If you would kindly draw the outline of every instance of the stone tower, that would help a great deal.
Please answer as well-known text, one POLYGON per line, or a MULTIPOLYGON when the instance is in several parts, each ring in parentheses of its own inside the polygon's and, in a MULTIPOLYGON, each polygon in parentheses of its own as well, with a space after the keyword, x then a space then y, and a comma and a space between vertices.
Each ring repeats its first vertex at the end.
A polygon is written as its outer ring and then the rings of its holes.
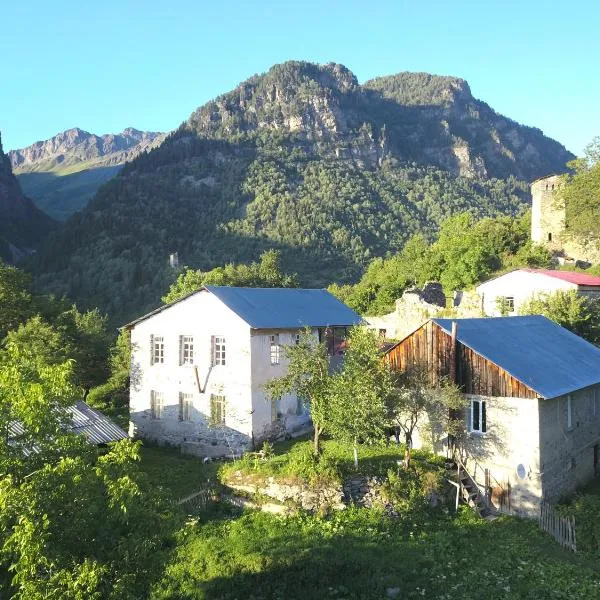
POLYGON ((535 180, 531 185, 532 204, 531 227, 531 241, 544 245, 551 251, 558 251, 563 250, 565 225, 565 208, 555 196, 555 191, 559 189, 562 184, 562 175, 552 175, 547 177, 535 180))

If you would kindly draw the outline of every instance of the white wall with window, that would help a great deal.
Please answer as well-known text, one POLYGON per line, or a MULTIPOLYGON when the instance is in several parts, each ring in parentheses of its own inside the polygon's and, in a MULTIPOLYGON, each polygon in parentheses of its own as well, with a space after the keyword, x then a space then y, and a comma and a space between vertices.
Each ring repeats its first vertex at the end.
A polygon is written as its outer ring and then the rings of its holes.
POLYGON ((486 400, 482 398, 472 398, 470 402, 470 415, 469 432, 477 434, 483 434, 487 432, 487 414, 486 410, 487 406, 486 400))
POLYGON ((518 314, 520 306, 534 295, 543 294, 550 294, 559 291, 577 290, 578 286, 560 279, 543 275, 538 273, 521 270, 515 270, 480 284, 476 289, 482 300, 483 313, 488 316, 502 316, 503 312, 508 316, 518 314))
POLYGON ((179 345, 180 343, 180 365, 194 365, 194 337, 191 335, 181 335, 179 345))
POLYGON ((131 421, 130 434, 175 444, 194 444, 206 440, 207 447, 206 454, 221 452, 228 454, 228 443, 239 446, 242 439, 252 440, 252 406, 250 345, 250 326, 210 293, 194 295, 178 303, 172 309, 158 313, 136 325, 131 332, 132 344, 132 359, 130 405, 131 421), (210 424, 214 404, 210 401, 212 396, 226 396, 229 410, 219 412, 219 425, 215 427, 210 424), (161 408, 153 398, 162 399, 161 408), (217 447, 207 440, 217 441, 217 447))

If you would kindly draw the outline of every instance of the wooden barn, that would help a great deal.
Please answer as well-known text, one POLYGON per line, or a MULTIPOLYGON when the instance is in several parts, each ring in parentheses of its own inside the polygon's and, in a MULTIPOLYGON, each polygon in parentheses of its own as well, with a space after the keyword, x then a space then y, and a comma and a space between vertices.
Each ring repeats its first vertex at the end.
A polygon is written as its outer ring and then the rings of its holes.
MULTIPOLYGON (((394 368, 403 371, 417 365, 427 368, 433 384, 446 377, 460 386, 468 401, 465 417, 468 436, 463 449, 470 474, 488 498, 492 498, 507 512, 535 514, 542 500, 553 502, 571 493, 575 488, 588 482, 600 468, 600 349, 542 316, 459 319, 432 319, 386 351, 386 358, 394 368)), ((427 444, 426 437, 419 435, 416 444, 427 444)))

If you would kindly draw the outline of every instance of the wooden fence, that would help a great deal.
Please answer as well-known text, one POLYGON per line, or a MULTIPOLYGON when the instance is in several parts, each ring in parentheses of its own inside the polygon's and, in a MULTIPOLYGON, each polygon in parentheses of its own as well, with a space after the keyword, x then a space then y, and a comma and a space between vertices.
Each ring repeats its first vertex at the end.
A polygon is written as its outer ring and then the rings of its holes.
POLYGON ((212 487, 207 487, 196 492, 177 501, 176 504, 180 506, 189 513, 205 510, 210 502, 215 498, 216 490, 212 487))
POLYGON ((575 520, 573 516, 567 517, 558 515, 550 504, 542 502, 540 508, 539 521, 539 525, 542 530, 552 535, 559 544, 566 548, 576 552, 576 539, 575 520))

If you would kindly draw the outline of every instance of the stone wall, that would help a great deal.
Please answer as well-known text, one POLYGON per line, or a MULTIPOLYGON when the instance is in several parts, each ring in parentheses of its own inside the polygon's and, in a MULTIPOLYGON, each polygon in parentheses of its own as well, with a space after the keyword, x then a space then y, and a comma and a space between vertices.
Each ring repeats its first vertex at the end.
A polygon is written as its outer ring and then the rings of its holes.
POLYGON ((271 476, 265 479, 255 479, 245 476, 240 470, 226 481, 227 486, 236 491, 254 495, 260 495, 307 510, 332 509, 342 509, 348 505, 354 505, 368 507, 385 504, 379 493, 380 486, 384 483, 382 478, 359 475, 347 478, 342 485, 297 483, 278 480, 271 476))
MULTIPOLYGON (((570 394, 571 423, 569 426, 569 403, 568 396, 540 401, 540 460, 541 482, 545 500, 555 502, 571 494, 576 488, 584 485, 594 478, 598 467, 595 463, 595 453, 600 452, 600 386, 595 386, 570 394)), ((596 460, 600 457, 596 454, 596 460)))
POLYGON ((481 316, 481 302, 479 296, 474 292, 455 292, 450 306, 440 283, 436 282, 427 282, 422 289, 416 287, 407 289, 400 299, 396 300, 395 310, 385 315, 364 317, 367 322, 369 328, 381 333, 388 339, 402 339, 414 331, 430 318, 439 317, 448 317, 461 318, 481 316))

